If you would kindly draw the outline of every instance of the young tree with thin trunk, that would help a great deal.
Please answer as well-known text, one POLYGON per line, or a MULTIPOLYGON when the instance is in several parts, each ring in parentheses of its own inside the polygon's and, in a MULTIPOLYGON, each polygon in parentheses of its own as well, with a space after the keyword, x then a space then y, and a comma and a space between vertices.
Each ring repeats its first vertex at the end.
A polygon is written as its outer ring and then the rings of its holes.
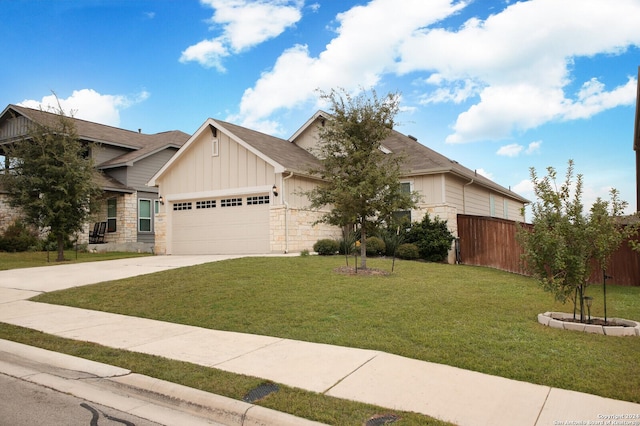
POLYGON ((320 222, 341 226, 356 225, 360 232, 361 269, 367 269, 366 240, 368 235, 382 223, 389 220, 394 212, 414 207, 418 198, 416 193, 403 192, 400 181, 403 153, 386 154, 380 149, 382 143, 392 131, 399 106, 399 94, 391 93, 380 100, 372 89, 370 97, 365 91, 354 97, 344 90, 333 90, 329 93, 321 92, 321 98, 329 103, 331 115, 326 118, 325 126, 319 128, 319 146, 314 154, 321 160, 321 165, 310 172, 323 180, 324 184, 303 193, 309 198, 312 208, 319 209, 328 206, 331 210, 320 218, 320 222))
POLYGON ((97 172, 90 157, 87 153, 87 147, 82 145, 79 140, 73 120, 59 107, 55 112, 54 119, 46 123, 31 122, 25 137, 6 148, 7 163, 0 176, 9 195, 10 204, 14 207, 19 208, 28 222, 42 230, 48 230, 55 238, 57 245, 57 261, 64 261, 64 243, 75 233, 81 230, 95 208, 98 198, 102 192, 95 179, 97 172))
POLYGON ((584 321, 584 299, 594 263, 602 269, 606 270, 611 254, 620 246, 628 231, 621 227, 619 221, 626 204, 618 198, 618 192, 612 188, 609 202, 598 198, 588 213, 584 211, 582 200, 583 176, 578 174, 574 182, 574 164, 570 159, 564 183, 558 186, 556 170, 551 167, 547 168, 547 176, 538 179, 535 169, 531 168, 530 173, 537 201, 532 204, 533 219, 531 228, 519 227, 518 239, 524 250, 523 259, 528 269, 545 290, 554 294, 555 299, 563 303, 570 299, 574 305, 574 318, 576 309, 580 309, 580 320, 584 321))

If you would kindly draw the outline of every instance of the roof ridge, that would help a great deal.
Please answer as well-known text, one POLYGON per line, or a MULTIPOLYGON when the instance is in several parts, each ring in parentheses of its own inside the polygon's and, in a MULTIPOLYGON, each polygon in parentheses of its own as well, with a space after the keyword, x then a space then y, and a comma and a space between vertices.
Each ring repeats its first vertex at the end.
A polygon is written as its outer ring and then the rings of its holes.
MULTIPOLYGON (((142 133, 141 131, 137 131, 102 123, 96 121, 92 121, 85 119, 74 117, 73 115, 69 115, 63 110, 65 116, 75 121, 79 121, 93 125, 97 125, 117 130, 131 133, 136 135, 147 136, 152 136, 161 134, 165 133, 176 132, 180 132, 185 133, 180 130, 176 129, 170 130, 154 133, 142 133)), ((33 111, 37 113, 43 113, 52 116, 58 115, 56 113, 39 109, 24 106, 16 104, 10 104, 9 106, 11 107, 33 111)))

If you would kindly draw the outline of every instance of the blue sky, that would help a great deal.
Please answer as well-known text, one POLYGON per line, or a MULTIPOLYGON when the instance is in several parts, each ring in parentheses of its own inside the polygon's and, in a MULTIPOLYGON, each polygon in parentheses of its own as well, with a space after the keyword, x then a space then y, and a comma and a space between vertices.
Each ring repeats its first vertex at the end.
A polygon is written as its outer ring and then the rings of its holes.
POLYGON ((562 177, 571 158, 585 181, 585 205, 590 206, 596 196, 606 197, 612 186, 635 208, 635 160, 632 143, 638 68, 640 61, 640 0, 532 0, 520 2, 500 0, 255 0, 0 0, 0 31, 4 59, 0 71, 0 103, 33 106, 50 103, 54 91, 65 110, 80 118, 147 133, 177 129, 191 134, 210 116, 288 139, 320 107, 316 90, 374 88, 379 95, 401 92, 401 109, 397 130, 417 137, 420 142, 532 200, 529 167, 544 175, 547 166, 554 166, 562 177))

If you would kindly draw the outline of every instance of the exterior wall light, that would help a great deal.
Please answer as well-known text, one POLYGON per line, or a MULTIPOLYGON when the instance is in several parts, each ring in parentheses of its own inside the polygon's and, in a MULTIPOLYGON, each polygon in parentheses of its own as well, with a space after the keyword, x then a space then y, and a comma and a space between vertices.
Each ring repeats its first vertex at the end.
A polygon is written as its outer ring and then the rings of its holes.
POLYGON ((272 188, 272 192, 275 197, 279 196, 278 195, 278 187, 274 184, 272 188))

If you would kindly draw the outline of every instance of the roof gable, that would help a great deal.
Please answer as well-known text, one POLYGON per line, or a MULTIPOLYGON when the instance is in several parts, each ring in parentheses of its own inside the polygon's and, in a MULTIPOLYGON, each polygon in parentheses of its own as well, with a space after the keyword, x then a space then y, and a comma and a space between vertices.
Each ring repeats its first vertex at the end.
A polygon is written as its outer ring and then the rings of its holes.
MULTIPOLYGON (((100 144, 122 147, 131 151, 121 156, 98 165, 98 167, 108 166, 131 165, 135 162, 163 149, 171 147, 178 148, 184 144, 190 136, 186 133, 176 130, 154 134, 145 134, 88 121, 72 117, 68 117, 74 122, 79 138, 84 141, 100 144)), ((31 121, 43 125, 54 125, 57 114, 40 110, 14 105, 9 105, 0 116, 0 120, 6 120, 16 115, 22 116, 31 121)))
POLYGON ((292 171, 305 174, 309 168, 319 164, 318 160, 308 152, 294 145, 288 141, 223 121, 209 118, 200 127, 167 163, 149 181, 148 185, 155 186, 158 179, 179 159, 204 132, 212 132, 212 128, 227 135, 234 141, 275 168, 276 173, 282 173, 288 171, 292 171))
MULTIPOLYGON (((451 173, 506 195, 524 203, 530 202, 514 192, 471 170, 420 143, 416 138, 403 134, 393 129, 388 137, 381 144, 380 149, 388 155, 404 155, 403 168, 402 173, 407 176, 412 176, 440 173, 451 173)), ((319 110, 300 128, 288 139, 295 144, 309 129, 331 116, 329 113, 319 110)))

